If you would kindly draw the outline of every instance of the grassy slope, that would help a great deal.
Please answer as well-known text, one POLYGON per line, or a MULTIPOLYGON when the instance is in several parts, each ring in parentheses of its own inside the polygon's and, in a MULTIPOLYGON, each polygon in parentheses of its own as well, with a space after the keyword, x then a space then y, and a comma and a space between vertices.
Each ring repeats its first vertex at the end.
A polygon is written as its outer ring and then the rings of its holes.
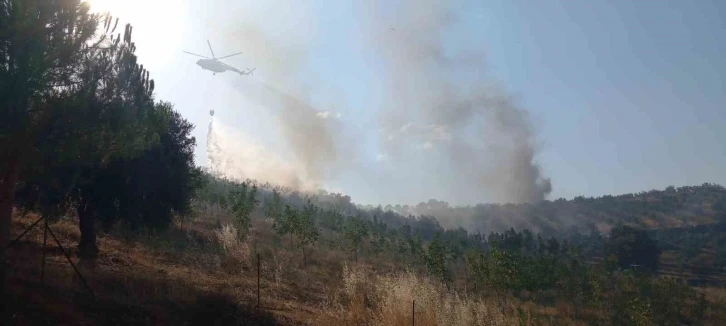
MULTIPOLYGON (((258 241, 231 254, 222 254, 213 231, 216 223, 209 221, 196 221, 185 225, 184 231, 176 228, 156 237, 130 236, 117 232, 99 237, 101 253, 95 268, 81 267, 98 300, 92 300, 72 271, 62 252, 53 246, 47 250, 45 285, 39 283, 43 233, 40 227, 32 231, 8 253, 11 269, 10 276, 16 311, 15 324, 156 324, 200 324, 227 325, 231 324, 266 325, 278 324, 287 325, 306 324, 325 325, 356 324, 376 318, 364 302, 341 300, 351 280, 343 275, 344 266, 353 264, 351 256, 341 251, 327 249, 325 241, 311 249, 307 266, 302 267, 302 256, 299 248, 289 252, 289 238, 279 239, 272 233, 269 223, 258 220, 253 224, 252 237, 258 241), (254 306, 256 301, 256 265, 251 252, 259 252, 261 256, 262 312, 258 314, 254 306)), ((517 307, 536 315, 537 324, 572 324, 572 307, 559 304, 541 308, 530 303, 523 304, 510 297, 503 302, 475 302, 464 299, 452 299, 459 307, 468 305, 496 317, 497 324, 516 324, 518 320, 504 316, 517 316, 517 307)), ((402 264, 395 264, 394 257, 362 258, 359 266, 374 276, 402 270, 402 264)), ((70 219, 50 224, 62 244, 73 254, 79 235, 75 222, 70 219)), ((34 221, 35 217, 16 217, 13 221, 13 234, 17 235, 34 221)), ((407 314, 392 311, 390 325, 408 324, 407 314)), ((708 289, 709 297, 726 302, 726 290, 708 289)), ((436 320, 423 310, 418 324, 435 324, 436 320)), ((370 290, 377 283, 366 280, 358 291, 370 290)), ((409 293, 403 301, 421 298, 409 293)))
MULTIPOLYGON (((95 268, 80 266, 99 302, 95 305, 59 249, 53 248, 47 251, 45 286, 40 285, 39 279, 41 262, 42 228, 35 228, 16 247, 9 250, 8 255, 11 262, 11 284, 17 298, 18 320, 23 324, 38 324, 45 319, 75 323, 80 321, 96 324, 125 324, 132 322, 155 324, 175 324, 183 320, 218 321, 225 325, 237 318, 247 321, 260 320, 262 324, 275 324, 275 319, 284 324, 295 324, 294 320, 305 320, 318 311, 311 303, 315 301, 304 286, 292 288, 288 284, 271 282, 266 276, 263 288, 266 299, 263 306, 277 312, 274 320, 268 313, 258 317, 253 309, 256 278, 249 264, 230 262, 203 248, 211 247, 202 233, 175 230, 159 239, 124 239, 121 235, 99 237, 101 253, 95 268), (185 246, 185 250, 175 250, 174 246, 185 246), (231 266, 238 267, 237 271, 230 271, 231 266)), ((61 221, 50 225, 67 251, 74 252, 79 234, 72 221, 61 221)), ((33 222, 33 218, 15 218, 13 224, 13 234, 18 234, 33 222)))

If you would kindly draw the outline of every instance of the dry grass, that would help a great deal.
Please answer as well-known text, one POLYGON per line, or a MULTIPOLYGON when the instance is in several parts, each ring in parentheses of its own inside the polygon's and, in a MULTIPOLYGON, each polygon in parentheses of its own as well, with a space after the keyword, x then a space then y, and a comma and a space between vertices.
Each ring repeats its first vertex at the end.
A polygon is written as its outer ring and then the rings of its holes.
POLYGON ((419 325, 500 325, 505 324, 504 308, 492 301, 462 296, 454 292, 449 292, 441 285, 430 281, 410 272, 397 275, 377 277, 375 288, 378 295, 380 308, 378 319, 379 325, 406 325, 410 315, 414 308, 410 303, 414 303, 418 311, 415 315, 419 325))
MULTIPOLYGON (((233 269, 225 270, 222 266, 229 256, 249 257, 242 248, 247 244, 241 243, 227 251, 218 243, 207 243, 204 247, 198 246, 196 235, 190 236, 188 230, 171 230, 151 238, 144 236, 129 238, 107 235, 99 235, 100 256, 94 269, 81 269, 95 296, 95 301, 87 292, 60 250, 48 244, 44 287, 39 281, 43 235, 41 227, 29 232, 19 243, 7 252, 11 263, 10 281, 19 320, 32 320, 31 324, 43 324, 65 320, 65 324, 108 324, 108 318, 118 318, 113 324, 174 324, 195 319, 194 311, 209 315, 209 324, 236 324, 260 321, 264 324, 300 324, 299 320, 309 317, 292 309, 295 299, 286 300, 284 293, 288 284, 263 282, 264 305, 280 309, 274 316, 264 310, 262 315, 257 315, 253 306, 256 302, 256 271, 251 270, 238 259, 233 269), (45 315, 48 322, 36 321, 37 315, 45 315), (188 249, 179 251, 179 243, 186 243, 188 249), (117 312, 98 311, 104 307, 117 312), (208 302, 215 302, 216 308, 210 308, 208 302)), ((49 225, 77 265, 75 245, 79 236, 76 221, 62 220, 49 225)), ((13 234, 17 236, 34 221, 34 217, 15 217, 13 221, 13 234)))
MULTIPOLYGON (((376 275, 369 267, 362 265, 351 266, 345 265, 342 274, 342 285, 339 289, 329 292, 325 305, 326 316, 321 316, 317 324, 327 325, 411 325, 414 317, 415 324, 424 326, 431 325, 508 325, 519 324, 519 319, 506 316, 505 311, 511 311, 514 307, 498 303, 494 300, 470 297, 448 290, 441 284, 410 271, 400 272, 387 275, 376 275)), ((526 324, 526 319, 522 321, 526 324)))
MULTIPOLYGON (((323 325, 411 325, 414 299, 416 325, 572 325, 572 307, 564 304, 547 307, 517 300, 510 296, 479 298, 452 291, 414 271, 401 269, 402 264, 390 255, 364 255, 355 265, 350 254, 321 245, 310 248, 307 265, 303 267, 301 252, 297 246, 290 248, 289 238, 280 239, 266 220, 254 220, 247 242, 239 241, 232 226, 199 219, 185 222, 184 229, 176 228, 156 234, 127 234, 120 231, 99 235, 100 255, 93 270, 82 270, 97 298, 92 301, 59 249, 48 247, 44 286, 39 281, 43 235, 41 227, 32 231, 8 253, 12 268, 10 277, 19 318, 26 324, 178 324, 182 323, 222 325, 237 324, 323 325), (257 268, 255 257, 258 252, 260 256, 262 315, 256 314, 257 268)), ((79 236, 77 221, 64 219, 50 225, 70 255, 74 257, 79 236)), ((17 235, 34 221, 36 217, 14 217, 12 233, 17 235)), ((723 289, 710 289, 707 293, 711 301, 726 300, 723 289)), ((723 312, 713 311, 711 316, 722 316, 723 312)))
POLYGON ((721 325, 726 324, 726 302, 726 287, 705 287, 703 288, 697 288, 699 292, 703 293, 708 301, 712 303, 711 307, 706 311, 706 320, 711 321, 722 321, 717 324, 721 325))
MULTIPOLYGON (((311 249, 307 266, 303 267, 299 247, 289 248, 289 242, 277 237, 267 221, 255 220, 247 242, 241 242, 233 235, 237 233, 230 225, 220 227, 212 222, 199 220, 187 222, 184 230, 176 228, 157 234, 127 234, 120 231, 99 235, 100 255, 94 270, 82 270, 96 296, 96 300, 92 300, 59 250, 47 250, 46 286, 40 286, 38 281, 43 234, 41 228, 34 229, 9 253, 13 268, 11 279, 18 301, 18 316, 31 320, 30 324, 174 324, 194 319, 196 313, 207 318, 208 324, 268 323, 272 324, 341 325, 411 325, 412 300, 416 300, 416 325, 505 325, 527 323, 527 318, 518 317, 517 307, 525 307, 511 299, 508 304, 489 299, 478 299, 454 293, 410 271, 402 271, 392 256, 359 257, 359 264, 352 265, 352 257, 347 253, 320 246, 311 249), (263 316, 255 315, 257 271, 253 253, 260 253, 261 288, 263 316), (44 322, 31 319, 41 315, 46 316, 44 322)), ((79 238, 77 221, 64 219, 50 225, 71 256, 75 258, 75 246, 79 238)), ((17 235, 34 221, 34 217, 15 217, 13 221, 13 234, 17 235)))
POLYGON ((223 258, 221 264, 223 269, 233 273, 238 269, 240 273, 250 269, 251 265, 251 249, 248 241, 239 239, 237 230, 232 224, 227 224, 222 227, 214 231, 216 237, 224 252, 223 258))

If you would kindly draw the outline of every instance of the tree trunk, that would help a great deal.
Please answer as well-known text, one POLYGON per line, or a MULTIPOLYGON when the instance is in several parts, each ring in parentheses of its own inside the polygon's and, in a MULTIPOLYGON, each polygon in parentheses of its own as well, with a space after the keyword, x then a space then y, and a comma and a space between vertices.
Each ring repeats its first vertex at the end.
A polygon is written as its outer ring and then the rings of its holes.
POLYGON ((7 292, 7 279, 6 281, 8 263, 5 256, 6 248, 10 241, 10 229, 13 209, 15 202, 15 185, 19 177, 20 165, 19 157, 11 157, 4 167, 4 170, 0 180, 0 273, 0 305, 1 320, 6 320, 7 306, 7 300, 9 296, 7 292))
POLYGON ((290 235, 291 251, 294 250, 293 239, 293 235, 291 232, 290 235))
POLYGON ((301 247, 302 248, 303 260, 303 267, 307 266, 306 265, 306 262, 305 247, 303 244, 301 247))
POLYGON ((95 218, 92 206, 88 202, 80 204, 77 211, 79 218, 79 227, 81 235, 78 247, 78 256, 84 265, 92 267, 98 254, 98 249, 96 241, 95 226, 94 220, 95 218))

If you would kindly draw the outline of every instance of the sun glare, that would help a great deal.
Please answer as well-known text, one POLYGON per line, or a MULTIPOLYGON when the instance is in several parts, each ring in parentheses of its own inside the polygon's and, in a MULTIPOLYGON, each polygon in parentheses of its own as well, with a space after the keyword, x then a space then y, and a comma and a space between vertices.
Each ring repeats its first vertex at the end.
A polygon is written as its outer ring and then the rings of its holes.
POLYGON ((137 53, 147 66, 158 67, 166 63, 166 58, 174 52, 179 51, 186 15, 186 2, 178 0, 85 0, 90 4, 92 12, 101 13, 108 12, 115 18, 119 18, 119 26, 129 23, 134 27, 133 40, 138 46, 137 53))
POLYGON ((168 22, 169 15, 178 14, 181 1, 169 0, 86 0, 85 2, 89 3, 93 12, 110 12, 114 17, 118 17, 122 20, 127 21, 133 24, 145 24, 148 22, 158 22, 163 19, 164 24, 168 22))

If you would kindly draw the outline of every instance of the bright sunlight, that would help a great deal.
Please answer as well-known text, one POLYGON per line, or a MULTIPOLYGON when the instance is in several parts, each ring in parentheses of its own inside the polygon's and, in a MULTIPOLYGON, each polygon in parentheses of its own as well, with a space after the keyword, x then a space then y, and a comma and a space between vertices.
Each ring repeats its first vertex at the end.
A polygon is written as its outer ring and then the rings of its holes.
POLYGON ((156 63, 163 63, 167 57, 180 48, 181 37, 186 19, 185 5, 179 3, 184 1, 170 0, 87 0, 91 5, 92 12, 108 12, 115 18, 119 18, 119 26, 130 22, 134 29, 134 40, 137 44, 140 52, 138 54, 142 56, 149 67, 154 67, 156 63))

